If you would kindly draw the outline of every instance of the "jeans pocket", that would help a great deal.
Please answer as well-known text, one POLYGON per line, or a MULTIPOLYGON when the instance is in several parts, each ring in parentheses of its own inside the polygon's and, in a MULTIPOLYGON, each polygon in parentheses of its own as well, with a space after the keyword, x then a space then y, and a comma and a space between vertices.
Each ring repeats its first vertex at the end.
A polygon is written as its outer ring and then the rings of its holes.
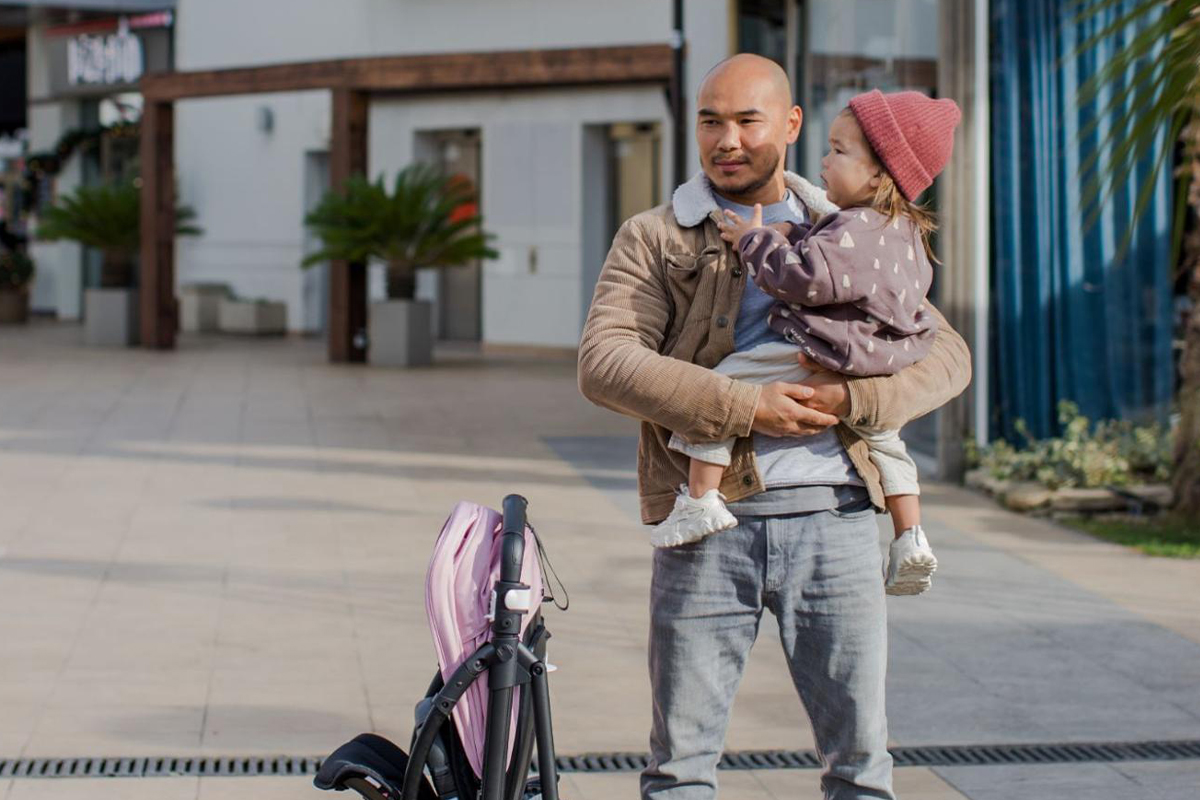
POLYGON ((837 508, 830 509, 829 513, 836 519, 848 521, 857 521, 867 519, 874 516, 876 511, 869 498, 850 502, 837 508))

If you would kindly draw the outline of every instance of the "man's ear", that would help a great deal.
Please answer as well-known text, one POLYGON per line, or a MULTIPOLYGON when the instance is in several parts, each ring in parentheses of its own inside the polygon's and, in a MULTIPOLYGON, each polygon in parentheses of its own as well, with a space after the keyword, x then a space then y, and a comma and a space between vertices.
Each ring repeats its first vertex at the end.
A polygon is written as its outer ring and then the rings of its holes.
POLYGON ((802 109, 798 106, 793 106, 789 111, 787 119, 786 130, 787 136, 786 140, 787 144, 794 144, 797 140, 802 127, 803 119, 803 114, 802 109))

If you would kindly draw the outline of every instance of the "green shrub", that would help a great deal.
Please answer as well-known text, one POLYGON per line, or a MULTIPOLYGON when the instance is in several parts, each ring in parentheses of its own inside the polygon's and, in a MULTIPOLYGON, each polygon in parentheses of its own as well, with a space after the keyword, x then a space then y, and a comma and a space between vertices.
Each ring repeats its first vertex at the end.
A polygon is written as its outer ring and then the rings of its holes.
POLYGON ((31 259, 23 252, 5 249, 0 251, 0 290, 6 289, 10 290, 23 288, 31 279, 34 272, 34 265, 31 259))
POLYGON ((981 467, 996 479, 1038 482, 1052 489, 1068 487, 1098 487, 1167 480, 1170 474, 1173 447, 1171 430, 1162 424, 1139 425, 1123 420, 1102 421, 1094 425, 1071 401, 1062 401, 1057 409, 1063 432, 1059 437, 1035 440, 1022 420, 1015 426, 1026 442, 1019 448, 1002 439, 979 449, 972 441, 967 443, 967 459, 972 465, 981 467))

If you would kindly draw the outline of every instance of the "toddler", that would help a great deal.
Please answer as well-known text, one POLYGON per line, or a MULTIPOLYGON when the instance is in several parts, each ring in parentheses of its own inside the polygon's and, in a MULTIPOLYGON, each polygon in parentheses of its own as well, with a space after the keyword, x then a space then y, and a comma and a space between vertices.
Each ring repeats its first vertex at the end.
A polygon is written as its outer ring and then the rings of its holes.
MULTIPOLYGON (((727 356, 714 370, 737 379, 760 383, 800 381, 810 373, 799 364, 798 351, 816 366, 854 377, 891 375, 926 355, 937 327, 923 305, 933 277, 927 237, 937 227, 933 215, 915 202, 949 160, 960 109, 950 100, 933 100, 917 92, 884 94, 876 90, 854 97, 830 127, 830 152, 823 158, 821 177, 829 200, 841 209, 812 225, 790 225, 787 235, 762 225, 761 205, 755 205, 753 219, 745 220, 727 209, 720 235, 734 246, 758 286, 779 301, 769 315, 769 325, 784 338, 727 356)), ((865 440, 881 480, 895 530, 884 577, 888 594, 918 594, 929 589, 937 562, 920 524, 919 488, 916 468, 896 430, 853 429, 865 440)), ((672 514, 651 532, 654 546, 676 546, 737 525, 718 490, 734 442, 688 443, 676 433, 668 446, 691 457, 688 484, 682 486, 672 514)))

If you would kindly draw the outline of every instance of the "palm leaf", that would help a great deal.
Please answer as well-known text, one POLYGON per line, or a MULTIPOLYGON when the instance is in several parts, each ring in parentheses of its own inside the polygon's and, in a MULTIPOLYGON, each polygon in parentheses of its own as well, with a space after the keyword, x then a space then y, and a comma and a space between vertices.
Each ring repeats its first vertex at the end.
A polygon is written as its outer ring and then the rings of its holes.
POLYGON ((421 267, 449 267, 499 255, 488 244, 495 236, 481 231, 482 219, 477 213, 462 217, 462 210, 475 201, 475 192, 466 182, 447 177, 430 165, 417 163, 400 170, 388 192, 382 177, 372 182, 361 176, 352 177, 338 190, 331 190, 305 218, 305 224, 321 242, 321 247, 303 260, 302 266, 333 260, 363 262, 374 258, 386 262, 391 270, 410 273, 421 267))
MULTIPOLYGON (((46 241, 68 240, 102 250, 135 253, 140 245, 140 207, 141 191, 133 181, 126 181, 121 183, 79 187, 73 192, 58 198, 57 202, 43 213, 37 230, 38 237, 46 241)), ((194 210, 186 206, 176 206, 176 235, 199 235, 203 231, 191 223, 196 217, 194 210)))
MULTIPOLYGON (((1125 255, 1136 225, 1152 199, 1154 187, 1181 131, 1196 116, 1200 101, 1200 0, 1141 0, 1103 24, 1072 53, 1072 59, 1103 45, 1136 24, 1140 28, 1108 58, 1078 92, 1081 108, 1098 100, 1104 92, 1112 92, 1080 134, 1091 137, 1110 114, 1118 113, 1111 126, 1079 169, 1084 180, 1083 197, 1086 228, 1092 226, 1114 195, 1131 180, 1129 165, 1164 132, 1170 137, 1137 189, 1137 200, 1117 257, 1125 255)), ((1083 25, 1101 19, 1126 0, 1079 0, 1075 22, 1083 25)), ((1186 182, 1177 181, 1173 230, 1172 263, 1178 261, 1186 212, 1186 182)))

